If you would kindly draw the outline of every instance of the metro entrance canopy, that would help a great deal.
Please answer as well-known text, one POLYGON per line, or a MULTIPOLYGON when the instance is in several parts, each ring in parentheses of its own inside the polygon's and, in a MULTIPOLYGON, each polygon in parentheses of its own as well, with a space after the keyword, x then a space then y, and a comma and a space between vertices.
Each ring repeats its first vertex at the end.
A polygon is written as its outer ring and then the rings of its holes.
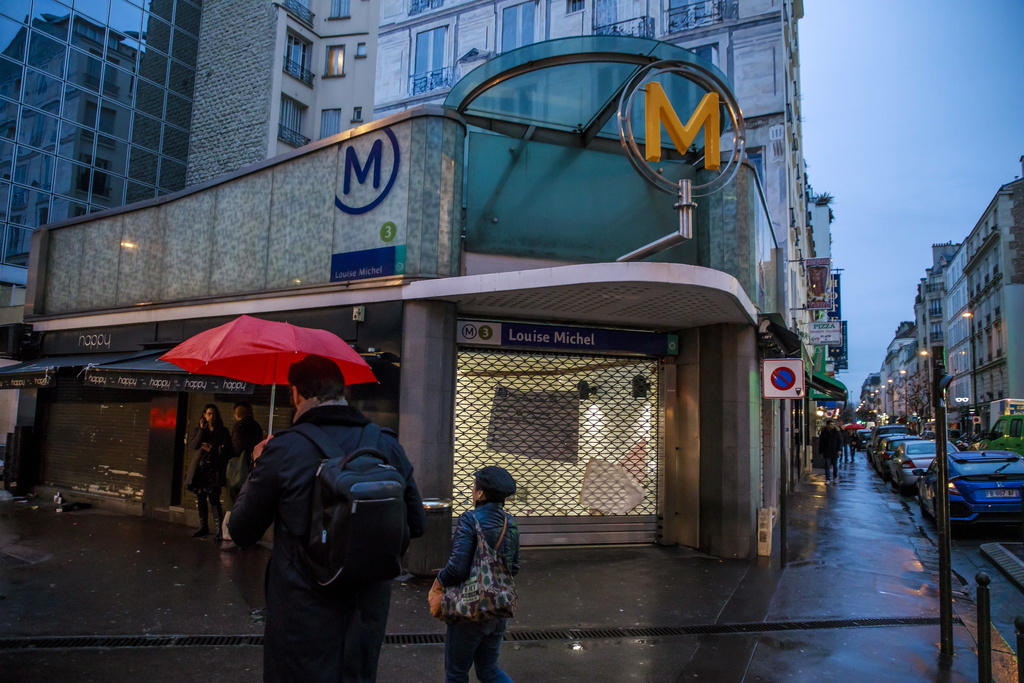
MULTIPOLYGON (((727 78, 711 64, 684 49, 667 43, 632 37, 586 36, 552 40, 525 46, 500 55, 472 71, 455 84, 443 105, 455 110, 472 125, 511 137, 565 146, 622 153, 615 114, 623 90, 641 67, 663 60, 677 60, 698 64, 714 72, 725 82, 727 78)), ((678 77, 661 84, 679 112, 693 111, 706 93, 692 82, 678 77)), ((665 147, 661 158, 680 160, 681 156, 674 148, 665 147)))

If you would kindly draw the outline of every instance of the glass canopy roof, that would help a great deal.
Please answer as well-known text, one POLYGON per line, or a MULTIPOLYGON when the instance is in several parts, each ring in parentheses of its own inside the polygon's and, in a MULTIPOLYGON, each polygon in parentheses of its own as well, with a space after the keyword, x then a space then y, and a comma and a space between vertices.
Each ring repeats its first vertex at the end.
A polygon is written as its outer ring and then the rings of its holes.
MULTIPOLYGON (((457 111, 472 125, 514 137, 576 147, 599 147, 618 152, 619 145, 616 113, 621 93, 632 76, 643 66, 660 60, 676 60, 700 64, 718 74, 723 81, 729 82, 714 66, 685 49, 663 42, 631 37, 611 36, 585 36, 559 39, 536 43, 501 54, 472 71, 455 84, 444 102, 445 106, 457 111)), ((683 120, 694 109, 706 91, 677 76, 660 80, 670 100, 683 120)), ((641 107, 642 98, 634 98, 634 108, 641 107)))

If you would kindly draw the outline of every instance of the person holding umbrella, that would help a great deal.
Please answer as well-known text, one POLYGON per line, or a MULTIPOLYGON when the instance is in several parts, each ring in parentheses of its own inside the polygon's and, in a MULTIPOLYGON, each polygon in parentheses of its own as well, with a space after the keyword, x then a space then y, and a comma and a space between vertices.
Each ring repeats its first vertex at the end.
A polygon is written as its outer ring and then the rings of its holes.
POLYGON ((200 526, 193 534, 194 538, 208 536, 210 532, 208 521, 209 508, 212 507, 217 530, 216 537, 219 541, 222 535, 221 528, 224 515, 220 497, 223 485, 227 461, 232 457, 231 435, 224 425, 218 407, 213 404, 207 404, 188 445, 196 452, 189 469, 186 479, 186 488, 196 494, 200 526))
MULTIPOLYGON (((274 546, 266 576, 267 617, 264 640, 264 681, 375 681, 378 661, 385 634, 391 595, 391 580, 326 589, 320 587, 302 555, 308 540, 315 477, 322 455, 317 447, 299 432, 284 430, 253 451, 254 465, 237 499, 227 526, 234 543, 243 548, 259 541, 269 526, 274 524, 274 546)), ((295 409, 294 424, 308 423, 319 427, 348 454, 357 447, 368 419, 344 399, 345 380, 336 361, 311 353, 288 369, 289 394, 295 409)), ((382 428, 379 450, 405 480, 406 523, 411 538, 424 535, 426 521, 422 501, 413 476, 413 468, 393 432, 382 428)))

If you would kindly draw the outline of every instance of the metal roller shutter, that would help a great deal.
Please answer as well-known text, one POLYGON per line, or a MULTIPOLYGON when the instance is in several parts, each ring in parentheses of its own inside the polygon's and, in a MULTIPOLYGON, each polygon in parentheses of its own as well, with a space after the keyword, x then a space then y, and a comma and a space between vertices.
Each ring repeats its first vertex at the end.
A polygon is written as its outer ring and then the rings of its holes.
POLYGON ((43 459, 42 477, 43 485, 110 496, 141 503, 144 489, 149 438, 150 394, 146 392, 100 388, 83 385, 82 379, 58 377, 55 388, 45 390, 40 397, 43 402, 43 426, 40 446, 43 459))
POLYGON ((452 506, 455 517, 470 508, 474 471, 489 464, 506 467, 517 480, 518 495, 505 506, 517 516, 524 545, 655 542, 658 531, 661 416, 659 401, 659 364, 657 359, 619 356, 594 356, 462 349, 458 354, 452 506))

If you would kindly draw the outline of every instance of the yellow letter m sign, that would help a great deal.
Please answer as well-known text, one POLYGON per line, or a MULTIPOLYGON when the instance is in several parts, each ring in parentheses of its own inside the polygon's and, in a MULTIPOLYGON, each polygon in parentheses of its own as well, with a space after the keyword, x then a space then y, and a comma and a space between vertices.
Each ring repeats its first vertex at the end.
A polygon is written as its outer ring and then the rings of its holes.
POLYGON ((719 136, 720 127, 719 110, 719 95, 713 92, 705 94, 687 123, 683 125, 668 99, 661 85, 656 82, 649 82, 646 87, 645 105, 646 159, 651 162, 661 161, 661 129, 662 123, 675 147, 681 154, 685 154, 697 136, 702 126, 705 128, 705 144, 704 165, 706 169, 717 170, 720 165, 719 136))

